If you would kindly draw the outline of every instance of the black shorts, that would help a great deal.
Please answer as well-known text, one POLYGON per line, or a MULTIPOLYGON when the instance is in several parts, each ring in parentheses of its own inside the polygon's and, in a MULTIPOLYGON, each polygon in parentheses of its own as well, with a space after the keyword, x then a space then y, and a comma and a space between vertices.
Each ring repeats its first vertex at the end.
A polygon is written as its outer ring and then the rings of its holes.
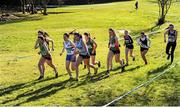
POLYGON ((90 52, 90 56, 96 56, 96 50, 94 53, 90 52))
POLYGON ((140 47, 140 51, 143 52, 144 50, 148 50, 148 48, 144 48, 140 47))
POLYGON ((47 60, 52 60, 52 58, 50 54, 46 54, 48 55, 43 55, 41 56, 47 60))
POLYGON ((90 55, 86 54, 88 55, 80 55, 82 54, 78 55, 84 59, 89 59, 90 57, 90 55))
POLYGON ((130 49, 134 49, 134 46, 132 45, 126 45, 126 48, 130 49))
POLYGON ((120 50, 114 50, 110 49, 111 52, 112 50, 113 54, 120 54, 120 50))

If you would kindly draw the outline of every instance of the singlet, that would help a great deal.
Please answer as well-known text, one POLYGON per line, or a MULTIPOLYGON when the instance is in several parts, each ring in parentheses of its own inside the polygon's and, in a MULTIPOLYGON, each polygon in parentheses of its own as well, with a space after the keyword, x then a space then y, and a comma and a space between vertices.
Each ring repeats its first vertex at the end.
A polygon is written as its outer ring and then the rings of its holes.
POLYGON ((169 29, 168 34, 168 42, 176 42, 175 36, 176 34, 176 30, 172 30, 174 31, 172 33, 169 29))
POLYGON ((74 53, 74 49, 72 45, 72 43, 69 39, 68 41, 65 41, 64 44, 64 48, 66 49, 67 55, 73 55, 74 53))
POLYGON ((119 49, 119 47, 117 48, 115 43, 116 41, 116 39, 119 39, 115 36, 111 36, 109 42, 110 46, 110 50, 114 50, 114 51, 119 49))
POLYGON ((132 38, 128 35, 126 36, 124 36, 125 44, 127 46, 134 44, 133 43, 133 42, 132 38))
POLYGON ((76 47, 79 51, 79 54, 83 55, 87 55, 88 53, 85 48, 84 46, 83 48, 83 40, 81 38, 80 40, 75 42, 76 47))
POLYGON ((45 42, 46 42, 49 50, 50 50, 49 43, 49 42, 45 37, 45 42))
POLYGON ((42 56, 44 56, 50 53, 49 52, 49 51, 47 43, 44 41, 40 43, 39 42, 40 52, 42 56))
POLYGON ((87 43, 86 41, 87 48, 88 46, 88 51, 91 53, 93 50, 93 46, 95 42, 94 43, 94 39, 93 41, 90 37, 87 43))
POLYGON ((140 47, 144 48, 148 48, 148 40, 146 36, 144 40, 141 39, 143 38, 140 38, 140 41, 141 43, 140 47))

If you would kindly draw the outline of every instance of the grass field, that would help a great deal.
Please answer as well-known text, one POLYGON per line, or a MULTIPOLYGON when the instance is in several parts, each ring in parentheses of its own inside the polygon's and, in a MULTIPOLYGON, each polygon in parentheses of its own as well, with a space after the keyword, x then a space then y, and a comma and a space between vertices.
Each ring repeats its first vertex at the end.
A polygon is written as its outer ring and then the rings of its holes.
MULTIPOLYGON (((0 23, 0 105, 35 105, 33 106, 42 105, 60 105, 65 106, 69 105, 74 106, 99 105, 103 105, 126 92, 154 77, 166 69, 170 67, 169 61, 166 60, 165 47, 166 45, 163 41, 163 33, 165 28, 171 23, 175 24, 176 29, 180 31, 180 2, 174 3, 171 8, 167 17, 167 22, 159 28, 152 28, 154 27, 158 17, 158 7, 156 3, 146 0, 140 0, 140 7, 138 11, 135 11, 134 6, 134 1, 124 2, 119 2, 104 4, 73 6, 62 7, 60 8, 49 9, 50 14, 46 16, 37 15, 29 16, 24 20, 5 23, 0 23), (63 39, 62 38, 63 33, 71 31, 76 28, 81 33, 88 31, 95 37, 98 44, 97 53, 97 60, 102 61, 102 66, 99 70, 98 74, 90 79, 86 77, 87 71, 82 69, 82 65, 80 71, 80 82, 68 81, 69 78, 65 69, 65 53, 61 58, 59 55, 60 50, 61 52, 63 39), (130 66, 127 67, 125 73, 119 73, 118 64, 114 64, 114 69, 108 78, 105 76, 106 66, 106 59, 108 51, 108 27, 112 27, 115 29, 126 29, 130 31, 132 36, 135 36, 142 31, 149 33, 152 31, 160 31, 150 36, 152 45, 147 55, 149 65, 145 66, 140 56, 139 48, 135 43, 135 49, 136 61, 134 62, 130 61, 130 66), (33 48, 37 35, 37 30, 42 29, 47 31, 55 41, 55 52, 52 53, 54 63, 57 65, 60 76, 56 79, 53 78, 54 76, 52 69, 46 66, 45 79, 40 81, 36 80, 39 75, 37 64, 40 57, 33 48)), ((174 106, 180 105, 180 65, 176 65, 176 66, 157 80, 148 86, 142 88, 126 97, 122 100, 116 103, 115 105, 119 105, 138 106, 138 105, 165 106, 169 105, 174 106)), ((175 52, 175 60, 173 64, 176 64, 180 59, 180 39, 178 39, 178 43, 175 52)), ((120 41, 121 47, 121 58, 124 58, 124 50, 123 41, 120 41)), ((122 34, 118 33, 119 38, 122 38, 122 34)), ((72 74, 75 78, 75 73, 72 74)))

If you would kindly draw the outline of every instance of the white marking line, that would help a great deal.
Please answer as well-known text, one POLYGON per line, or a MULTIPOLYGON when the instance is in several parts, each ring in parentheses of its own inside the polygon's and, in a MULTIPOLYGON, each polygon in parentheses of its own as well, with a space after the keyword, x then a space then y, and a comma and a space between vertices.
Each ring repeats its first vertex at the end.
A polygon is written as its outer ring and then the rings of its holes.
POLYGON ((157 76, 142 84, 129 91, 121 96, 117 98, 105 105, 102 107, 106 107, 109 106, 117 101, 121 100, 122 99, 126 96, 137 90, 142 87, 146 85, 150 85, 148 84, 152 82, 155 80, 159 77, 161 76, 168 71, 173 68, 174 68, 176 64, 178 64, 180 64, 180 62, 178 62, 175 64, 170 66, 169 68, 165 70, 161 73, 157 75, 157 76))

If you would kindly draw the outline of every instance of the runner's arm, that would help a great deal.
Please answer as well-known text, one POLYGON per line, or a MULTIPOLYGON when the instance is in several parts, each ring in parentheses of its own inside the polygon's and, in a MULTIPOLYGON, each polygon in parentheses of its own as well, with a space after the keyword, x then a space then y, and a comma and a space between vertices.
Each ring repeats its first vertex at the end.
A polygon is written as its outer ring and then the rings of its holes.
POLYGON ((131 36, 129 36, 132 44, 133 42, 134 44, 134 42, 131 36))
POLYGON ((166 44, 166 36, 168 32, 168 29, 164 34, 164 41, 166 44))
POLYGON ((87 48, 83 40, 82 43, 82 44, 85 49, 85 51, 89 53, 87 48))
POLYGON ((62 56, 62 54, 63 54, 65 50, 64 43, 63 44, 63 48, 61 52, 60 51, 60 56, 62 56))
POLYGON ((54 43, 53 39, 49 38, 46 39, 48 40, 46 41, 51 42, 52 46, 52 51, 54 51, 54 43))
POLYGON ((178 31, 176 31, 175 34, 175 39, 177 42, 178 31))
POLYGON ((37 39, 35 43, 34 49, 37 49, 39 46, 39 40, 37 39))
POLYGON ((97 47, 97 43, 93 40, 93 54, 95 52, 97 47))
POLYGON ((75 45, 72 41, 70 41, 72 46, 74 49, 74 54, 77 54, 77 49, 75 45))

